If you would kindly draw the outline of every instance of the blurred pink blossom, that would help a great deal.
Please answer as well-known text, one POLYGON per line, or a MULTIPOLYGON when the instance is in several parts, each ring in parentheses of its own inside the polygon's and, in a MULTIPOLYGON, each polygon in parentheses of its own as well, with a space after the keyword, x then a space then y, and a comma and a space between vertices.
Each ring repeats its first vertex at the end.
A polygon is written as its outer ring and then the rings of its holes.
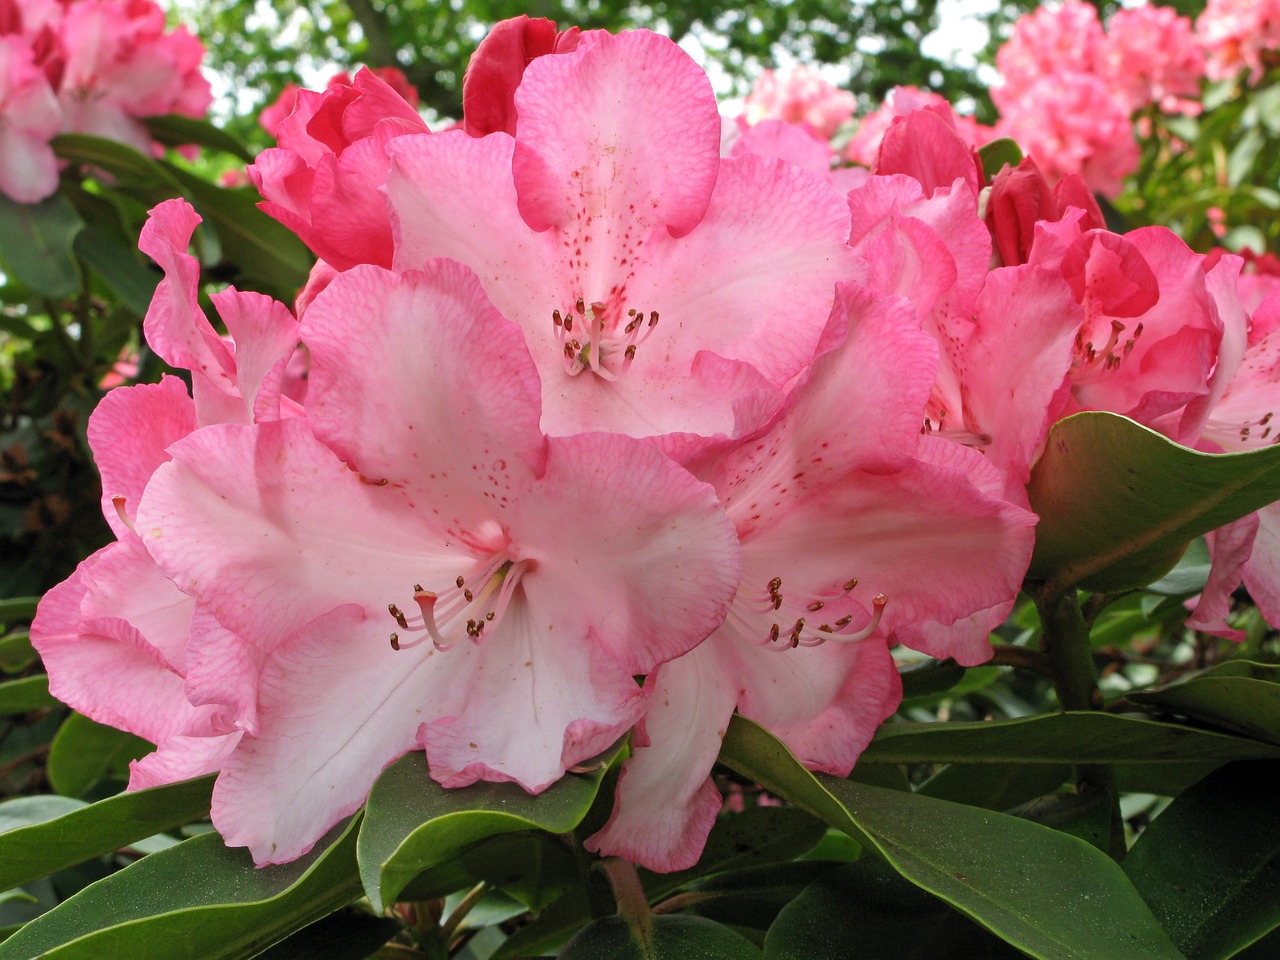
POLYGON ((812 68, 794 67, 778 71, 764 70, 744 102, 744 115, 748 124, 754 124, 766 119, 776 119, 805 124, 820 138, 828 141, 841 126, 852 117, 856 104, 854 95, 833 85, 812 68))
POLYGON ((1155 103, 1163 111, 1196 114, 1202 109, 1198 98, 1205 71, 1205 58, 1195 39, 1191 20, 1164 6, 1142 6, 1118 11, 1108 21, 1106 40, 1098 55, 1099 72, 1110 84, 1113 90, 1126 96, 1132 112, 1155 103))
POLYGON ((1208 75, 1215 80, 1229 78, 1247 66, 1249 84, 1256 84, 1268 67, 1276 62, 1275 54, 1280 47, 1280 0, 1210 0, 1196 22, 1197 35, 1208 56, 1208 75))

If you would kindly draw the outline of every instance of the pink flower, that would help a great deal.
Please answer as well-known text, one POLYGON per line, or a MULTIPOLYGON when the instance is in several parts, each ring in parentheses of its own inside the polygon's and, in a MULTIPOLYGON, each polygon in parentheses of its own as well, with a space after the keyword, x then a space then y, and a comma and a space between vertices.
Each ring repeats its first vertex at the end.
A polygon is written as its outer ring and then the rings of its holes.
POLYGON ((780 71, 766 70, 759 76, 744 102, 744 117, 748 125, 753 125, 769 118, 807 126, 819 138, 828 142, 841 126, 852 117, 857 101, 852 93, 838 89, 813 69, 798 66, 780 71))
POLYGON ((382 192, 389 167, 388 144, 397 137, 429 130, 414 108, 392 86, 368 69, 360 70, 350 85, 335 83, 324 92, 298 91, 295 108, 277 127, 278 147, 262 151, 246 171, 264 199, 261 208, 301 237, 320 258, 343 270, 360 262, 390 266, 393 254, 391 226, 382 192))
MULTIPOLYGON (((291 83, 285 86, 276 100, 261 111, 258 118, 259 125, 273 137, 277 136, 279 127, 295 109, 301 88, 291 83)), ((404 99, 415 111, 419 101, 417 90, 410 83, 402 71, 395 67, 370 68, 370 72, 383 81, 404 99)), ((347 71, 340 71, 330 78, 326 88, 337 86, 353 86, 353 82, 347 71)))
POLYGON ((1266 70, 1275 63, 1275 53, 1280 47, 1280 0, 1209 0, 1196 22, 1196 32, 1208 56, 1207 72, 1215 81, 1231 77, 1248 67, 1248 83, 1257 84, 1266 70))
POLYGON ((212 100, 209 84, 198 69, 205 50, 198 40, 181 27, 166 34, 163 10, 149 0, 132 0, 127 4, 106 0, 80 0, 68 7, 59 29, 61 59, 58 95, 64 114, 64 129, 120 140, 148 153, 152 147, 150 137, 137 118, 170 113, 202 117, 212 100))
POLYGON ((1198 45, 1191 21, 1165 6, 1147 5, 1116 11, 1108 22, 1106 39, 1098 54, 1098 69, 1113 89, 1126 97, 1131 112, 1153 104, 1166 112, 1198 113, 1201 82, 1205 74, 1205 57, 1198 45))
POLYGON ((32 51, 23 40, 15 36, 0 36, 0 192, 20 203, 34 203, 52 194, 56 190, 58 179, 57 162, 49 142, 60 128, 61 117, 57 102, 45 76, 35 65, 32 51))
POLYGON ((216 771, 246 731, 257 729, 254 688, 226 684, 225 674, 233 662, 244 672, 256 670, 261 658, 218 624, 211 611, 182 591, 158 569, 137 531, 137 510, 154 472, 170 459, 168 448, 204 424, 275 419, 298 411, 279 395, 281 375, 297 340, 297 324, 283 308, 263 296, 227 290, 213 299, 235 340, 229 343, 218 336, 196 303, 199 264, 185 251, 198 218, 185 202, 174 199, 154 209, 139 243, 166 271, 144 324, 149 342, 168 363, 191 371, 195 401, 178 378, 112 390, 90 417, 88 435, 103 482, 103 510, 118 539, 83 562, 74 575, 43 598, 31 631, 56 695, 90 717, 134 733, 159 745, 157 751, 132 765, 130 785, 133 790, 216 771))
POLYGON ((834 284, 855 269, 847 246, 848 214, 843 198, 824 180, 791 164, 748 155, 721 160, 718 109, 705 74, 670 40, 641 31, 619 35, 586 32, 574 52, 532 60, 514 97, 519 118, 516 138, 499 132, 477 139, 458 132, 396 139, 387 192, 397 230, 395 267, 409 270, 431 256, 449 256, 472 266, 499 311, 522 326, 543 383, 542 429, 556 436, 601 428, 640 437, 658 436, 677 457, 758 427, 777 406, 783 389, 811 358, 832 302, 834 284))
POLYGON ((463 95, 463 127, 470 136, 480 136, 499 131, 515 136, 517 119, 514 98, 526 68, 537 57, 559 53, 567 53, 576 48, 579 40, 579 27, 557 32, 554 21, 523 15, 497 23, 478 46, 464 74, 463 95))
POLYGON ((1036 226, 1039 221, 1058 222, 1072 206, 1083 212, 1083 219, 1078 222, 1082 230, 1105 227, 1104 219, 1096 200, 1077 173, 1068 175, 1051 187, 1032 157, 1025 157, 1016 168, 1005 167, 994 178, 987 202, 985 219, 993 238, 997 255, 1003 265, 1012 266, 1029 261, 1036 233, 1036 226))
POLYGON ((1066 73, 1095 74, 1097 69, 1105 37, 1095 6, 1082 0, 1067 0, 1059 6, 1044 6, 1018 20, 1010 37, 997 52, 996 63, 1003 81, 991 89, 992 98, 1003 114, 1011 110, 1045 77, 1066 73))
POLYGON ((729 615, 708 641, 647 677, 652 705, 632 741, 633 755, 624 765, 613 816, 586 846, 663 871, 686 868, 695 862, 722 802, 708 776, 733 710, 766 726, 812 768, 845 777, 876 728, 897 706, 902 688, 885 642, 901 641, 968 664, 989 656, 986 631, 979 636, 956 622, 978 611, 1011 603, 1030 555, 1034 516, 1000 498, 1000 479, 981 456, 958 445, 920 436, 919 417, 933 381, 938 346, 922 332, 909 304, 849 284, 838 296, 823 354, 784 412, 763 435, 730 452, 710 473, 741 540, 743 575, 729 615), (947 639, 938 642, 928 625, 942 626, 947 639))
POLYGON ((896 119, 920 110, 927 110, 936 114, 950 126, 967 146, 976 148, 994 138, 994 130, 976 122, 972 117, 956 114, 948 101, 939 94, 909 86, 897 86, 891 91, 881 106, 860 120, 855 134, 846 148, 846 156, 853 162, 872 168, 876 166, 883 137, 896 119))
POLYGON ((1124 179, 1138 167, 1139 152, 1134 136, 1128 103, 1110 90, 1104 81, 1088 73, 1060 71, 1035 82, 1021 92, 1018 98, 1004 104, 1002 117, 997 127, 998 134, 1015 139, 1027 154, 1033 157, 1052 183, 1071 174, 1079 174, 1092 190, 1113 197, 1122 189, 1124 179))
POLYGON ((403 274, 363 265, 335 277, 305 312, 302 333, 313 357, 306 419, 204 428, 169 449, 173 458, 148 483, 137 525, 162 571, 217 614, 219 625, 257 650, 264 663, 256 687, 256 726, 225 763, 215 791, 213 818, 229 844, 248 846, 258 863, 290 861, 361 803, 382 767, 407 750, 425 749, 433 778, 446 786, 509 779, 536 793, 622 735, 639 717, 647 698, 631 678, 692 648, 721 621, 738 577, 737 540, 712 491, 644 442, 601 434, 547 440, 538 429, 540 386, 520 330, 493 310, 472 273, 440 259, 403 274))

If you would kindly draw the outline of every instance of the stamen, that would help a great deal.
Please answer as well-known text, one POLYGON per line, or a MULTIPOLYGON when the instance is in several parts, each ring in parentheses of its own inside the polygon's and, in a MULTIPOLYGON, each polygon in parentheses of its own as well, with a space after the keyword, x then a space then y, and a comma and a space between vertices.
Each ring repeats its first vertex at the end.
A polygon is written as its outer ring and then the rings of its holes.
POLYGON ((112 497, 112 503, 119 518, 130 531, 137 533, 136 528, 125 512, 126 498, 121 495, 116 495, 112 497))
MULTIPOLYGON (((763 644, 774 652, 816 646, 833 639, 845 643, 859 642, 873 635, 879 628, 888 597, 881 593, 872 598, 872 616, 865 626, 855 631, 847 631, 854 619, 854 614, 847 614, 831 622, 823 622, 810 627, 804 615, 797 616, 790 629, 786 631, 785 642, 779 642, 784 632, 779 622, 772 622, 763 644)), ((802 609, 807 613, 814 613, 823 609, 830 603, 845 599, 859 584, 858 578, 849 578, 839 590, 809 601, 802 609)), ((768 598, 762 597, 763 605, 756 608, 756 613, 765 614, 781 610, 785 604, 781 577, 774 577, 767 585, 768 598)), ((742 611, 745 616, 744 626, 753 619, 748 611, 742 611)), ((794 606, 790 606, 790 610, 799 610, 794 606)))
POLYGON ((475 591, 467 587, 465 576, 456 577, 454 589, 439 593, 425 589, 421 584, 414 584, 413 599, 419 610, 419 617, 409 618, 393 603, 388 605, 389 612, 401 630, 424 632, 426 636, 410 642, 402 642, 398 633, 391 634, 393 650, 409 649, 430 640, 437 649, 443 652, 453 648, 464 637, 475 643, 481 642, 487 625, 497 625, 528 565, 495 556, 477 578, 483 582, 475 591))

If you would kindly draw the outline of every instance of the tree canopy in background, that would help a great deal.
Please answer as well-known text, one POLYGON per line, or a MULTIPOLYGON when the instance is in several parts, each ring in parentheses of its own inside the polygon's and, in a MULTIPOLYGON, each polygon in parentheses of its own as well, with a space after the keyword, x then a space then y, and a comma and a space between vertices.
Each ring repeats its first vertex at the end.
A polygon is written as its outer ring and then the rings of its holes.
MULTIPOLYGON (((709 59, 721 66, 742 93, 760 70, 786 58, 833 65, 849 70, 848 88, 857 94, 864 109, 872 107, 895 85, 913 85, 936 90, 954 101, 972 100, 980 117, 991 119, 990 99, 976 69, 942 62, 921 51, 922 40, 941 25, 939 0, 679 0, 532 0, 524 5, 501 0, 386 2, 382 0, 284 0, 269 5, 248 0, 212 0, 180 6, 183 17, 209 45, 209 62, 246 101, 228 127, 244 137, 262 140, 252 129, 252 106, 262 107, 289 82, 298 82, 299 64, 398 66, 418 89, 423 105, 443 117, 459 117, 461 77, 471 53, 491 23, 521 13, 553 19, 560 25, 617 30, 638 27, 654 28, 678 41, 694 36, 703 43, 709 59)), ((992 33, 987 58, 1019 14, 1035 8, 1035 0, 1001 0, 984 17, 992 33)), ((1193 0, 1176 4, 1182 13, 1194 13, 1204 3, 1193 0)))

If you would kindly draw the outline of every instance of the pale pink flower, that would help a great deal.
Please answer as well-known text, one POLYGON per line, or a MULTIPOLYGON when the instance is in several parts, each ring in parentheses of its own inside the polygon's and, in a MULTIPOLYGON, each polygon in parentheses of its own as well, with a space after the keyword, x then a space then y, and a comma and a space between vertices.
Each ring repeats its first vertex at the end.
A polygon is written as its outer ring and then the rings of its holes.
POLYGON ((145 152, 151 151, 151 138, 138 118, 170 113, 202 117, 212 100, 211 87, 198 68, 204 53, 203 45, 182 26, 166 34, 163 11, 150 0, 133 0, 126 4, 108 0, 79 0, 68 7, 58 30, 61 59, 57 92, 64 114, 63 129, 105 137, 128 143, 145 152))
POLYGON ((1276 61, 1276 51, 1280 49, 1280 0, 1210 0, 1196 21, 1196 32, 1208 58, 1207 70, 1210 77, 1217 80, 1233 77, 1243 69, 1248 68, 1248 83, 1257 84, 1264 74, 1276 61))
POLYGON ((138 508, 154 472, 170 459, 168 448, 206 423, 267 421, 296 413, 298 409, 280 395, 281 376, 298 337, 297 324, 286 310, 261 295, 227 290, 213 297, 234 341, 219 336, 197 305, 198 262, 185 251, 198 218, 184 200, 161 203, 144 227, 140 244, 165 270, 144 324, 149 342, 169 364, 191 371, 195 399, 178 378, 111 390, 91 416, 87 435, 102 477, 104 514, 118 539, 83 562, 72 577, 49 592, 41 602, 31 635, 46 667, 54 694, 90 717, 134 733, 159 745, 156 751, 131 766, 130 788, 137 789, 216 771, 246 731, 257 729, 254 687, 227 685, 224 677, 233 658, 245 672, 253 672, 262 659, 218 624, 212 613, 161 573, 137 533, 138 508))
POLYGON ((767 69, 759 76, 744 102, 744 118, 749 126, 766 119, 774 119, 807 126, 820 139, 829 141, 839 128, 852 117, 856 104, 854 95, 833 85, 812 68, 798 66, 776 71, 767 69))
POLYGON ((956 444, 919 435, 920 412, 933 382, 938 347, 920 328, 910 303, 849 284, 838 295, 823 353, 783 414, 764 434, 731 452, 709 472, 741 539, 743 577, 724 625, 691 653, 661 666, 645 680, 652 704, 632 739, 633 755, 624 765, 612 818, 586 845, 665 872, 693 865, 722 802, 708 776, 734 709, 777 734, 808 767, 845 777, 877 727, 897 707, 902 688, 886 642, 900 641, 971 665, 989 657, 986 631, 979 637, 956 622, 985 609, 1009 605, 1030 557, 1034 516, 1000 497, 1001 479, 983 457, 956 444))
POLYGON ((1080 174, 1092 190, 1107 196, 1115 196, 1122 189, 1124 179, 1138 167, 1139 151, 1134 135, 1128 104, 1096 76, 1087 73, 1060 71, 1030 84, 1016 99, 1003 105, 1004 113, 996 128, 999 134, 1016 140, 1025 153, 1033 157, 1051 183, 1071 174, 1080 174))
POLYGON ((58 178, 57 161, 49 143, 61 126, 61 116, 57 101, 44 73, 35 65, 32 51, 24 40, 16 36, 0 36, 0 192, 20 203, 34 203, 52 194, 57 186, 58 178))
POLYGON ((1108 21, 1106 38, 1097 55, 1099 73, 1114 90, 1126 97, 1131 113, 1153 104, 1165 112, 1198 113, 1201 108, 1199 98, 1201 83, 1205 73, 1205 57, 1197 42, 1191 21, 1166 6, 1145 5, 1116 11, 1108 21))
POLYGON ((394 140, 387 192, 397 230, 395 267, 406 270, 433 256, 449 256, 472 266, 498 309, 524 329, 543 382, 543 428, 553 436, 605 429, 640 437, 657 436, 677 457, 757 428, 777 406, 786 385, 811 358, 832 303, 834 284, 855 269, 847 246, 848 214, 844 200, 825 180, 792 164, 750 155, 721 160, 719 112, 706 75, 670 40, 639 30, 617 36, 586 32, 573 53, 538 57, 527 66, 515 96, 519 133, 469 137, 460 131, 394 140))
POLYGON ((721 621, 738 577, 737 539, 713 492, 645 442, 597 433, 549 440, 538 430, 540 385, 521 331, 491 307, 474 276, 459 264, 437 259, 405 274, 362 265, 335 277, 307 309, 301 329, 312 358, 306 419, 201 429, 169 449, 173 460, 156 471, 145 492, 137 526, 160 567, 263 656, 254 729, 227 760, 214 792, 213 819, 230 845, 247 845, 258 863, 292 860, 362 802, 381 768, 406 751, 425 748, 432 777, 447 787, 509 779, 536 793, 614 741, 639 718, 647 698, 631 678, 691 649, 721 621))

